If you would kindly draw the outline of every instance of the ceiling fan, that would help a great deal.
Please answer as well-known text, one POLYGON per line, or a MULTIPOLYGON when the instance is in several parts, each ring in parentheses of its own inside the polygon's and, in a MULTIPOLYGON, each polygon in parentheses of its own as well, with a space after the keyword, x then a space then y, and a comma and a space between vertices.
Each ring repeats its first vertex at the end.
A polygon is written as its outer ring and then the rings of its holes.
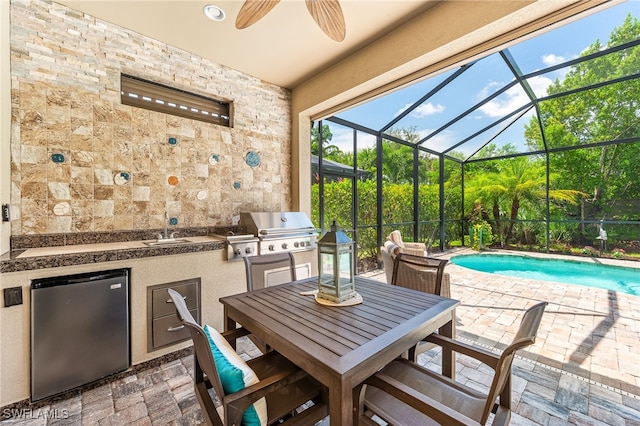
MULTIPOLYGON (((317 24, 325 34, 334 40, 339 42, 344 40, 346 31, 344 19, 341 7, 338 0, 305 0, 306 6, 309 12, 317 24)), ((246 0, 241 8, 236 19, 236 28, 241 29, 246 28, 253 24, 262 18, 280 2, 280 0, 246 0)))

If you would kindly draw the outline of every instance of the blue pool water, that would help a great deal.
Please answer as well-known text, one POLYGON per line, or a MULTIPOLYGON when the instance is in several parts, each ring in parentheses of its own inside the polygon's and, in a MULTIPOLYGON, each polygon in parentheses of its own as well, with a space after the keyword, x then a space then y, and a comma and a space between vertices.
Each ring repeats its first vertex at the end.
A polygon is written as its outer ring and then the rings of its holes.
POLYGON ((451 262, 459 266, 479 271, 501 275, 594 287, 635 295, 640 295, 640 269, 590 263, 579 261, 556 259, 545 259, 526 256, 490 254, 471 254, 451 257, 451 262))

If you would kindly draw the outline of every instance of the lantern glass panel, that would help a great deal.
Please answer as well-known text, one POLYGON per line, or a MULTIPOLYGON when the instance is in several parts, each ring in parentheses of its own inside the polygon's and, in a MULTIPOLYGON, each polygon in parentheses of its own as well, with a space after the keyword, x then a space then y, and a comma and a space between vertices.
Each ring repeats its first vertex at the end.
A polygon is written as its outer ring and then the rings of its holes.
POLYGON ((339 256, 340 260, 339 269, 339 282, 342 286, 343 283, 348 283, 352 281, 352 273, 353 269, 352 260, 353 258, 351 250, 347 251, 341 252, 339 256))
POLYGON ((321 259, 320 264, 321 266, 320 277, 322 284, 332 285, 334 281, 335 268, 334 261, 335 255, 332 251, 330 252, 321 252, 321 259))

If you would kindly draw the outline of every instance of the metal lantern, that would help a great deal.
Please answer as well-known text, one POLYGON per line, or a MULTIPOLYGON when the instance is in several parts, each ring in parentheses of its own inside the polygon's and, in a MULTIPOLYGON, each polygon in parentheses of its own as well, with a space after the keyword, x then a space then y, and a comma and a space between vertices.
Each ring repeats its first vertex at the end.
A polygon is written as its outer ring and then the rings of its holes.
POLYGON ((319 258, 318 298, 328 300, 332 302, 341 303, 356 296, 354 281, 354 250, 355 244, 344 232, 338 229, 335 220, 329 231, 317 243, 319 258))

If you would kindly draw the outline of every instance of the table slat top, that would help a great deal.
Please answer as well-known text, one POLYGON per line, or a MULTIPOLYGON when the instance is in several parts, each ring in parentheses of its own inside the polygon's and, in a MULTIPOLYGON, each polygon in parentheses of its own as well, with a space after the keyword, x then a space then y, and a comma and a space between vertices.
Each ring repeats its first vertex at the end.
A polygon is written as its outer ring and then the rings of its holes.
MULTIPOLYGON (((278 341, 283 341, 283 349, 296 348, 307 355, 311 352, 317 361, 341 372, 347 371, 365 359, 372 356, 394 342, 412 333, 417 333, 429 323, 448 313, 460 303, 455 300, 445 298, 368 279, 356 277, 356 291, 363 297, 363 304, 337 307, 318 304, 312 295, 301 295, 301 292, 317 289, 317 277, 222 298, 220 300, 232 313, 231 317, 258 336, 267 336, 277 351, 278 341)), ((284 355, 304 355, 292 353, 284 355)))

